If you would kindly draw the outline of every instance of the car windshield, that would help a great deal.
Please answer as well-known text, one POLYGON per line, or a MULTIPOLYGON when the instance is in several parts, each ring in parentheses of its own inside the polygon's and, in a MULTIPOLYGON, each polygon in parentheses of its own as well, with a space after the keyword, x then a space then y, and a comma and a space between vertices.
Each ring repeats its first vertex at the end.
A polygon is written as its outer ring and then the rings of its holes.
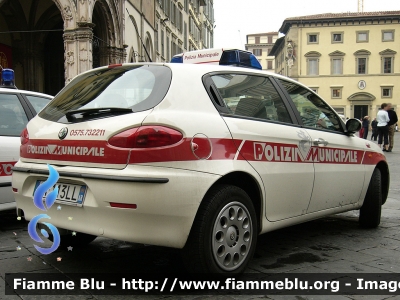
POLYGON ((150 109, 160 103, 168 91, 172 75, 171 70, 167 67, 159 65, 125 65, 121 67, 97 69, 77 77, 70 83, 55 97, 53 101, 40 112, 39 116, 47 120, 65 123, 73 122, 75 119, 68 118, 68 115, 75 114, 79 114, 79 109, 88 118, 95 118, 102 117, 124 113, 129 113, 142 111, 150 109), (104 108, 108 108, 107 114, 102 113, 100 114, 96 113, 88 114, 87 111, 104 111, 104 108))
POLYGON ((51 101, 51 99, 40 97, 39 96, 25 95, 26 97, 34 108, 36 112, 37 113, 51 101))

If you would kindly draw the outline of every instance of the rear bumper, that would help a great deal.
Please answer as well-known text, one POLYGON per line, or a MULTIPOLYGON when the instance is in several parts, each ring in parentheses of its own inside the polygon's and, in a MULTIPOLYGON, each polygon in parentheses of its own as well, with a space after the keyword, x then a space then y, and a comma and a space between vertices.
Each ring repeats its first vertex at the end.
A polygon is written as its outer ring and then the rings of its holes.
MULTIPOLYGON (((220 176, 212 174, 195 172, 186 170, 136 165, 130 165, 123 170, 118 170, 72 167, 66 167, 56 168, 60 175, 59 182, 74 184, 87 185, 88 189, 83 206, 79 207, 55 203, 46 213, 52 220, 45 220, 59 228, 132 242, 179 248, 184 247, 200 203, 208 189, 220 176), (137 209, 124 209, 111 207, 110 202, 137 204, 137 209), (123 177, 146 179, 143 181, 124 181, 123 177), (83 176, 68 177, 67 173, 80 174, 83 176), (160 178, 169 180, 166 182, 156 182, 160 178), (90 170, 91 178, 84 177, 90 170), (57 209, 60 205, 61 209, 57 209)), ((19 190, 14 194, 16 199, 18 212, 23 213, 27 221, 43 212, 34 206, 32 197, 36 180, 46 180, 47 167, 43 165, 18 162, 13 173, 13 187, 19 190), (18 171, 18 168, 30 169, 30 172, 18 171)))

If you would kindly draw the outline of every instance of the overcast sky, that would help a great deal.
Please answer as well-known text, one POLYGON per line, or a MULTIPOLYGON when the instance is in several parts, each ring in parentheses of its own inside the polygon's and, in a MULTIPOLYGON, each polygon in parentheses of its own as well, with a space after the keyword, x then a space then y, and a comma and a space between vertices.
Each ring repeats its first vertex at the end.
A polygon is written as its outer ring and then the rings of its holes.
MULTIPOLYGON (((247 34, 268 32, 273 31, 278 31, 282 24, 285 18, 297 16, 326 13, 357 12, 358 4, 358 0, 214 0, 215 27, 214 46, 217 48, 228 47, 244 49, 247 34)), ((379 11, 400 10, 400 0, 364 0, 364 11, 379 11)))

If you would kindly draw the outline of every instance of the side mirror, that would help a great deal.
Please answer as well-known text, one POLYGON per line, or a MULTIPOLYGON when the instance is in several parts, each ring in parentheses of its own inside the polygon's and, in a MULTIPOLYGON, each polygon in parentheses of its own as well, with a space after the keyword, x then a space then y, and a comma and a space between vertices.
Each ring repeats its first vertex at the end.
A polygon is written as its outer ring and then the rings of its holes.
POLYGON ((346 129, 348 134, 353 134, 361 130, 362 124, 358 119, 353 118, 348 120, 347 119, 346 125, 346 129))

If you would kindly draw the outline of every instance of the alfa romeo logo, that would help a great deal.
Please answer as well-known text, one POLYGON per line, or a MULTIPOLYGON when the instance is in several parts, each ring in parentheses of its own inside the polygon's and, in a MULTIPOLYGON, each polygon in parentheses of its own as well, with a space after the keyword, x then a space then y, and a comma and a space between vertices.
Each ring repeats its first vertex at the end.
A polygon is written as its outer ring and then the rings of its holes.
POLYGON ((62 128, 59 132, 58 136, 60 140, 64 139, 67 135, 68 133, 68 129, 69 128, 66 127, 62 128))

